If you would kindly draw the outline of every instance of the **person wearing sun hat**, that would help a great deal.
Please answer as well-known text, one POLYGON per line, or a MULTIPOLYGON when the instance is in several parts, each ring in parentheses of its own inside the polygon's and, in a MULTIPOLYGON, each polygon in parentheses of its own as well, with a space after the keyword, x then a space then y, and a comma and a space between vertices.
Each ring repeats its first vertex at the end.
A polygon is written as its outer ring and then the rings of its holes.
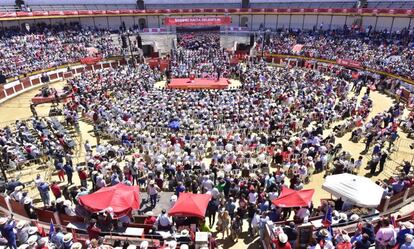
POLYGON ((70 249, 73 244, 73 237, 72 233, 68 233, 63 236, 62 245, 62 247, 65 249, 70 249))
POLYGON ((80 242, 76 242, 72 244, 70 248, 71 249, 82 249, 82 244, 80 242))
POLYGON ((22 220, 23 221, 19 221, 16 226, 16 238, 19 245, 25 244, 29 237, 29 227, 27 222, 22 220))
POLYGON ((275 239, 272 241, 274 244, 276 249, 291 249, 292 247, 288 241, 288 236, 284 233, 282 232, 278 234, 277 239, 275 239))
POLYGON ((334 248, 333 244, 331 240, 332 240, 332 236, 328 230, 324 228, 317 232, 316 242, 320 245, 320 248, 325 249, 332 249, 334 248))
POLYGON ((33 235, 29 237, 27 241, 27 245, 28 244, 30 248, 35 248, 37 247, 37 243, 38 237, 34 235, 33 235))
POLYGON ((7 244, 9 248, 17 249, 16 239, 16 236, 14 232, 15 222, 13 219, 10 219, 6 217, 1 217, 0 220, 0 231, 3 237, 7 240, 7 244))

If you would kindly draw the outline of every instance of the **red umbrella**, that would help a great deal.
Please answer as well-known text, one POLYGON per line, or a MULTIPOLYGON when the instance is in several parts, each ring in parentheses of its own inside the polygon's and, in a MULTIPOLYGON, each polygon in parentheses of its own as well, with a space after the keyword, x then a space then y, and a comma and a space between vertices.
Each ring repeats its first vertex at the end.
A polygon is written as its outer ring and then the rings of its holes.
POLYGON ((96 192, 88 195, 82 196, 79 199, 79 203, 87 209, 92 212, 99 212, 108 208, 112 208, 114 213, 114 217, 116 218, 124 216, 130 214, 132 210, 139 209, 140 207, 139 188, 136 186, 130 186, 120 183, 110 187, 106 187, 102 188, 96 192))
POLYGON ((279 197, 278 198, 273 200, 272 203, 276 206, 288 208, 291 207, 302 207, 309 206, 312 199, 314 193, 314 189, 302 190, 297 191, 284 187, 283 187, 282 191, 279 197))
POLYGON ((180 193, 178 200, 170 210, 168 215, 175 216, 184 216, 204 218, 208 204, 211 198, 211 195, 205 194, 180 193))

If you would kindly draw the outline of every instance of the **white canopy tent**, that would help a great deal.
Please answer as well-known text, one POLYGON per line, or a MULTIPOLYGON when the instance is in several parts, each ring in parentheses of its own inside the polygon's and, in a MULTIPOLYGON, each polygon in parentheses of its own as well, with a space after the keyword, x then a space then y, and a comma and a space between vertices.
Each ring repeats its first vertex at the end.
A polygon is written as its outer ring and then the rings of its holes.
POLYGON ((340 197, 353 203, 357 206, 371 208, 375 208, 380 204, 383 194, 383 189, 378 185, 370 179, 365 177, 346 173, 342 174, 332 175, 326 177, 325 181, 322 186, 323 189, 330 193, 335 197, 340 198, 340 197))

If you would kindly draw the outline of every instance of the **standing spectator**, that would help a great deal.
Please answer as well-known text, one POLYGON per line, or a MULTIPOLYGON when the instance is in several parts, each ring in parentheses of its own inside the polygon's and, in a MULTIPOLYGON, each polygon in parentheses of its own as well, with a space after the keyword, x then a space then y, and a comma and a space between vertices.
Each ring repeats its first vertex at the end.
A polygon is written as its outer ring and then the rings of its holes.
POLYGON ((87 188, 87 184, 88 174, 85 167, 81 167, 78 171, 78 175, 80 180, 81 186, 87 188))
POLYGON ((63 168, 63 169, 65 172, 67 176, 68 180, 68 185, 72 185, 73 184, 72 180, 73 174, 74 171, 72 166, 68 163, 66 163, 63 168))
POLYGON ((0 217, 0 231, 2 235, 7 241, 7 246, 11 249, 17 249, 16 238, 16 236, 14 232, 15 225, 15 221, 6 217, 2 217, 1 219, 0 217))
POLYGON ((227 237, 228 236, 230 235, 229 233, 231 222, 231 218, 228 211, 224 211, 222 216, 221 225, 222 238, 225 239, 225 233, 227 237))
POLYGON ((207 208, 207 216, 209 220, 209 227, 212 228, 215 222, 215 218, 218 210, 219 208, 219 202, 216 198, 212 198, 209 202, 207 208))
POLYGON ((55 181, 53 181, 50 187, 51 190, 56 199, 60 198, 62 195, 61 189, 57 182, 55 181))
POLYGON ((230 216, 232 220, 233 216, 234 218, 236 208, 236 204, 233 197, 230 197, 228 201, 225 206, 225 209, 230 216))
POLYGON ((155 183, 152 179, 149 183, 147 190, 147 193, 150 199, 150 203, 152 208, 154 208, 156 206, 158 195, 158 191, 159 193, 160 189, 155 183))
POLYGON ((45 182, 41 182, 38 187, 39 192, 42 200, 45 206, 49 206, 50 204, 50 195, 49 193, 50 189, 49 185, 45 182))
POLYGON ((233 240, 233 241, 237 242, 240 234, 241 234, 242 230, 242 220, 240 216, 238 215, 237 214, 233 220, 232 219, 231 228, 231 236, 233 240))

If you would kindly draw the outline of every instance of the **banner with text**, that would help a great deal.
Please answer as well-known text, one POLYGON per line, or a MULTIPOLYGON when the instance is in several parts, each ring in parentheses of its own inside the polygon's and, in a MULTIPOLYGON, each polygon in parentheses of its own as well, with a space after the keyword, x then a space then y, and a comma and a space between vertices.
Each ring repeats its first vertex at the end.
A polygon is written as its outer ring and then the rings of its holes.
POLYGON ((194 17, 172 18, 165 18, 165 20, 164 24, 167 26, 208 26, 225 25, 229 25, 231 22, 231 17, 227 16, 220 16, 218 17, 194 17))
POLYGON ((337 64, 347 67, 351 67, 358 68, 362 66, 361 62, 352 60, 344 59, 338 59, 336 60, 337 64))

